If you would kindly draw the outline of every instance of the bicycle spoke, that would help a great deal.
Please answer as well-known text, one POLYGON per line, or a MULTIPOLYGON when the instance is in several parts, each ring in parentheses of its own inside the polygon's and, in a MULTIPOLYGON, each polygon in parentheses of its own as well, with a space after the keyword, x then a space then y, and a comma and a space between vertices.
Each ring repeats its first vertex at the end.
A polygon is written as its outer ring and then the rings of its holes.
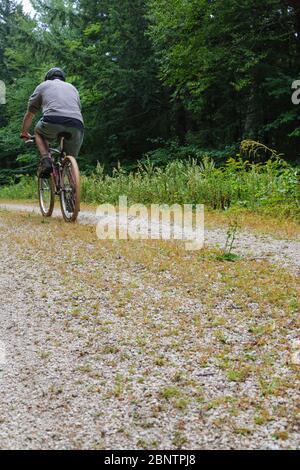
POLYGON ((64 176, 63 174, 64 186, 64 198, 65 202, 64 206, 67 213, 71 215, 74 212, 75 208, 75 199, 76 195, 75 190, 76 192, 74 179, 72 173, 71 165, 69 163, 69 165, 65 167, 64 176))
POLYGON ((40 178, 39 181, 39 200, 42 213, 44 216, 48 217, 52 215, 53 208, 54 202, 54 192, 53 188, 52 179, 40 178))
POLYGON ((72 222, 76 221, 78 215, 79 209, 80 187, 79 174, 77 164, 75 159, 67 156, 63 164, 62 173, 62 179, 61 202, 61 206, 64 217, 66 221, 72 222))

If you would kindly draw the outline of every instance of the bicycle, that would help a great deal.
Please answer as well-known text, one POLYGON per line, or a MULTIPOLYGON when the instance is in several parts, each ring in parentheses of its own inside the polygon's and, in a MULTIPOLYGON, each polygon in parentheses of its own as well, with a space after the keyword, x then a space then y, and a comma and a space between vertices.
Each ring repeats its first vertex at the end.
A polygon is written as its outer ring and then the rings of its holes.
MULTIPOLYGON (((63 217, 66 222, 76 222, 80 209, 80 175, 78 165, 76 159, 71 156, 67 156, 63 149, 64 143, 64 137, 62 136, 60 141, 60 145, 59 149, 51 148, 49 150, 52 161, 53 169, 50 177, 46 178, 38 176, 38 195, 41 212, 44 217, 51 217, 53 213, 55 201, 55 195, 60 196, 60 204, 63 217)), ((25 143, 35 143, 35 137, 33 136, 25 143)))

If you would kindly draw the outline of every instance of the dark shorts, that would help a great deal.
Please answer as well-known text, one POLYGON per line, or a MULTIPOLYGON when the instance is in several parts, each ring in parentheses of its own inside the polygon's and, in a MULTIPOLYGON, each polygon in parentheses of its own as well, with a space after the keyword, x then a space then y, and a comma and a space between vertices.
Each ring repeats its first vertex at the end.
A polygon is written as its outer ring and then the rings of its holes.
POLYGON ((48 141, 52 141, 59 140, 62 135, 64 136, 64 150, 68 155, 73 156, 77 158, 81 147, 83 142, 84 131, 80 129, 72 127, 68 127, 64 125, 50 123, 44 122, 42 118, 37 124, 34 130, 48 141))

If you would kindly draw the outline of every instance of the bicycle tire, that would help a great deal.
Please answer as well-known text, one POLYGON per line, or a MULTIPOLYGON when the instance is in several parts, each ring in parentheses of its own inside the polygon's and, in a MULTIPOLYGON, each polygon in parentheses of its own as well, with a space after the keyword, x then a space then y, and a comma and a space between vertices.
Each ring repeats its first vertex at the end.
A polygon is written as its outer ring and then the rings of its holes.
POLYGON ((50 178, 46 178, 38 177, 38 196, 40 209, 43 217, 51 217, 53 213, 55 201, 55 187, 53 177, 51 174, 50 178), (48 196, 45 195, 48 194, 48 196))
POLYGON ((78 215, 80 211, 80 175, 78 166, 77 162, 75 158, 71 156, 66 156, 62 162, 61 175, 62 185, 61 189, 60 196, 61 209, 63 217, 66 222, 76 222, 78 215))

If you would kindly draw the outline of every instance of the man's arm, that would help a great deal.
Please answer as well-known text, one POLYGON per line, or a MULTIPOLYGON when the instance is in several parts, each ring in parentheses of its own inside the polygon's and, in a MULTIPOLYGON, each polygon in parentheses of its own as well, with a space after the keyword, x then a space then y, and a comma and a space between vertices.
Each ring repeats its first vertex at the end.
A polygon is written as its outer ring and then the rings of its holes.
POLYGON ((24 140, 28 140, 30 137, 29 131, 33 120, 34 115, 40 110, 42 103, 42 85, 39 85, 31 96, 28 103, 28 108, 23 120, 23 123, 21 136, 24 140))
POLYGON ((29 130, 31 126, 33 120, 34 114, 28 111, 27 111, 24 117, 23 122, 21 137, 22 138, 28 140, 30 137, 29 130))

